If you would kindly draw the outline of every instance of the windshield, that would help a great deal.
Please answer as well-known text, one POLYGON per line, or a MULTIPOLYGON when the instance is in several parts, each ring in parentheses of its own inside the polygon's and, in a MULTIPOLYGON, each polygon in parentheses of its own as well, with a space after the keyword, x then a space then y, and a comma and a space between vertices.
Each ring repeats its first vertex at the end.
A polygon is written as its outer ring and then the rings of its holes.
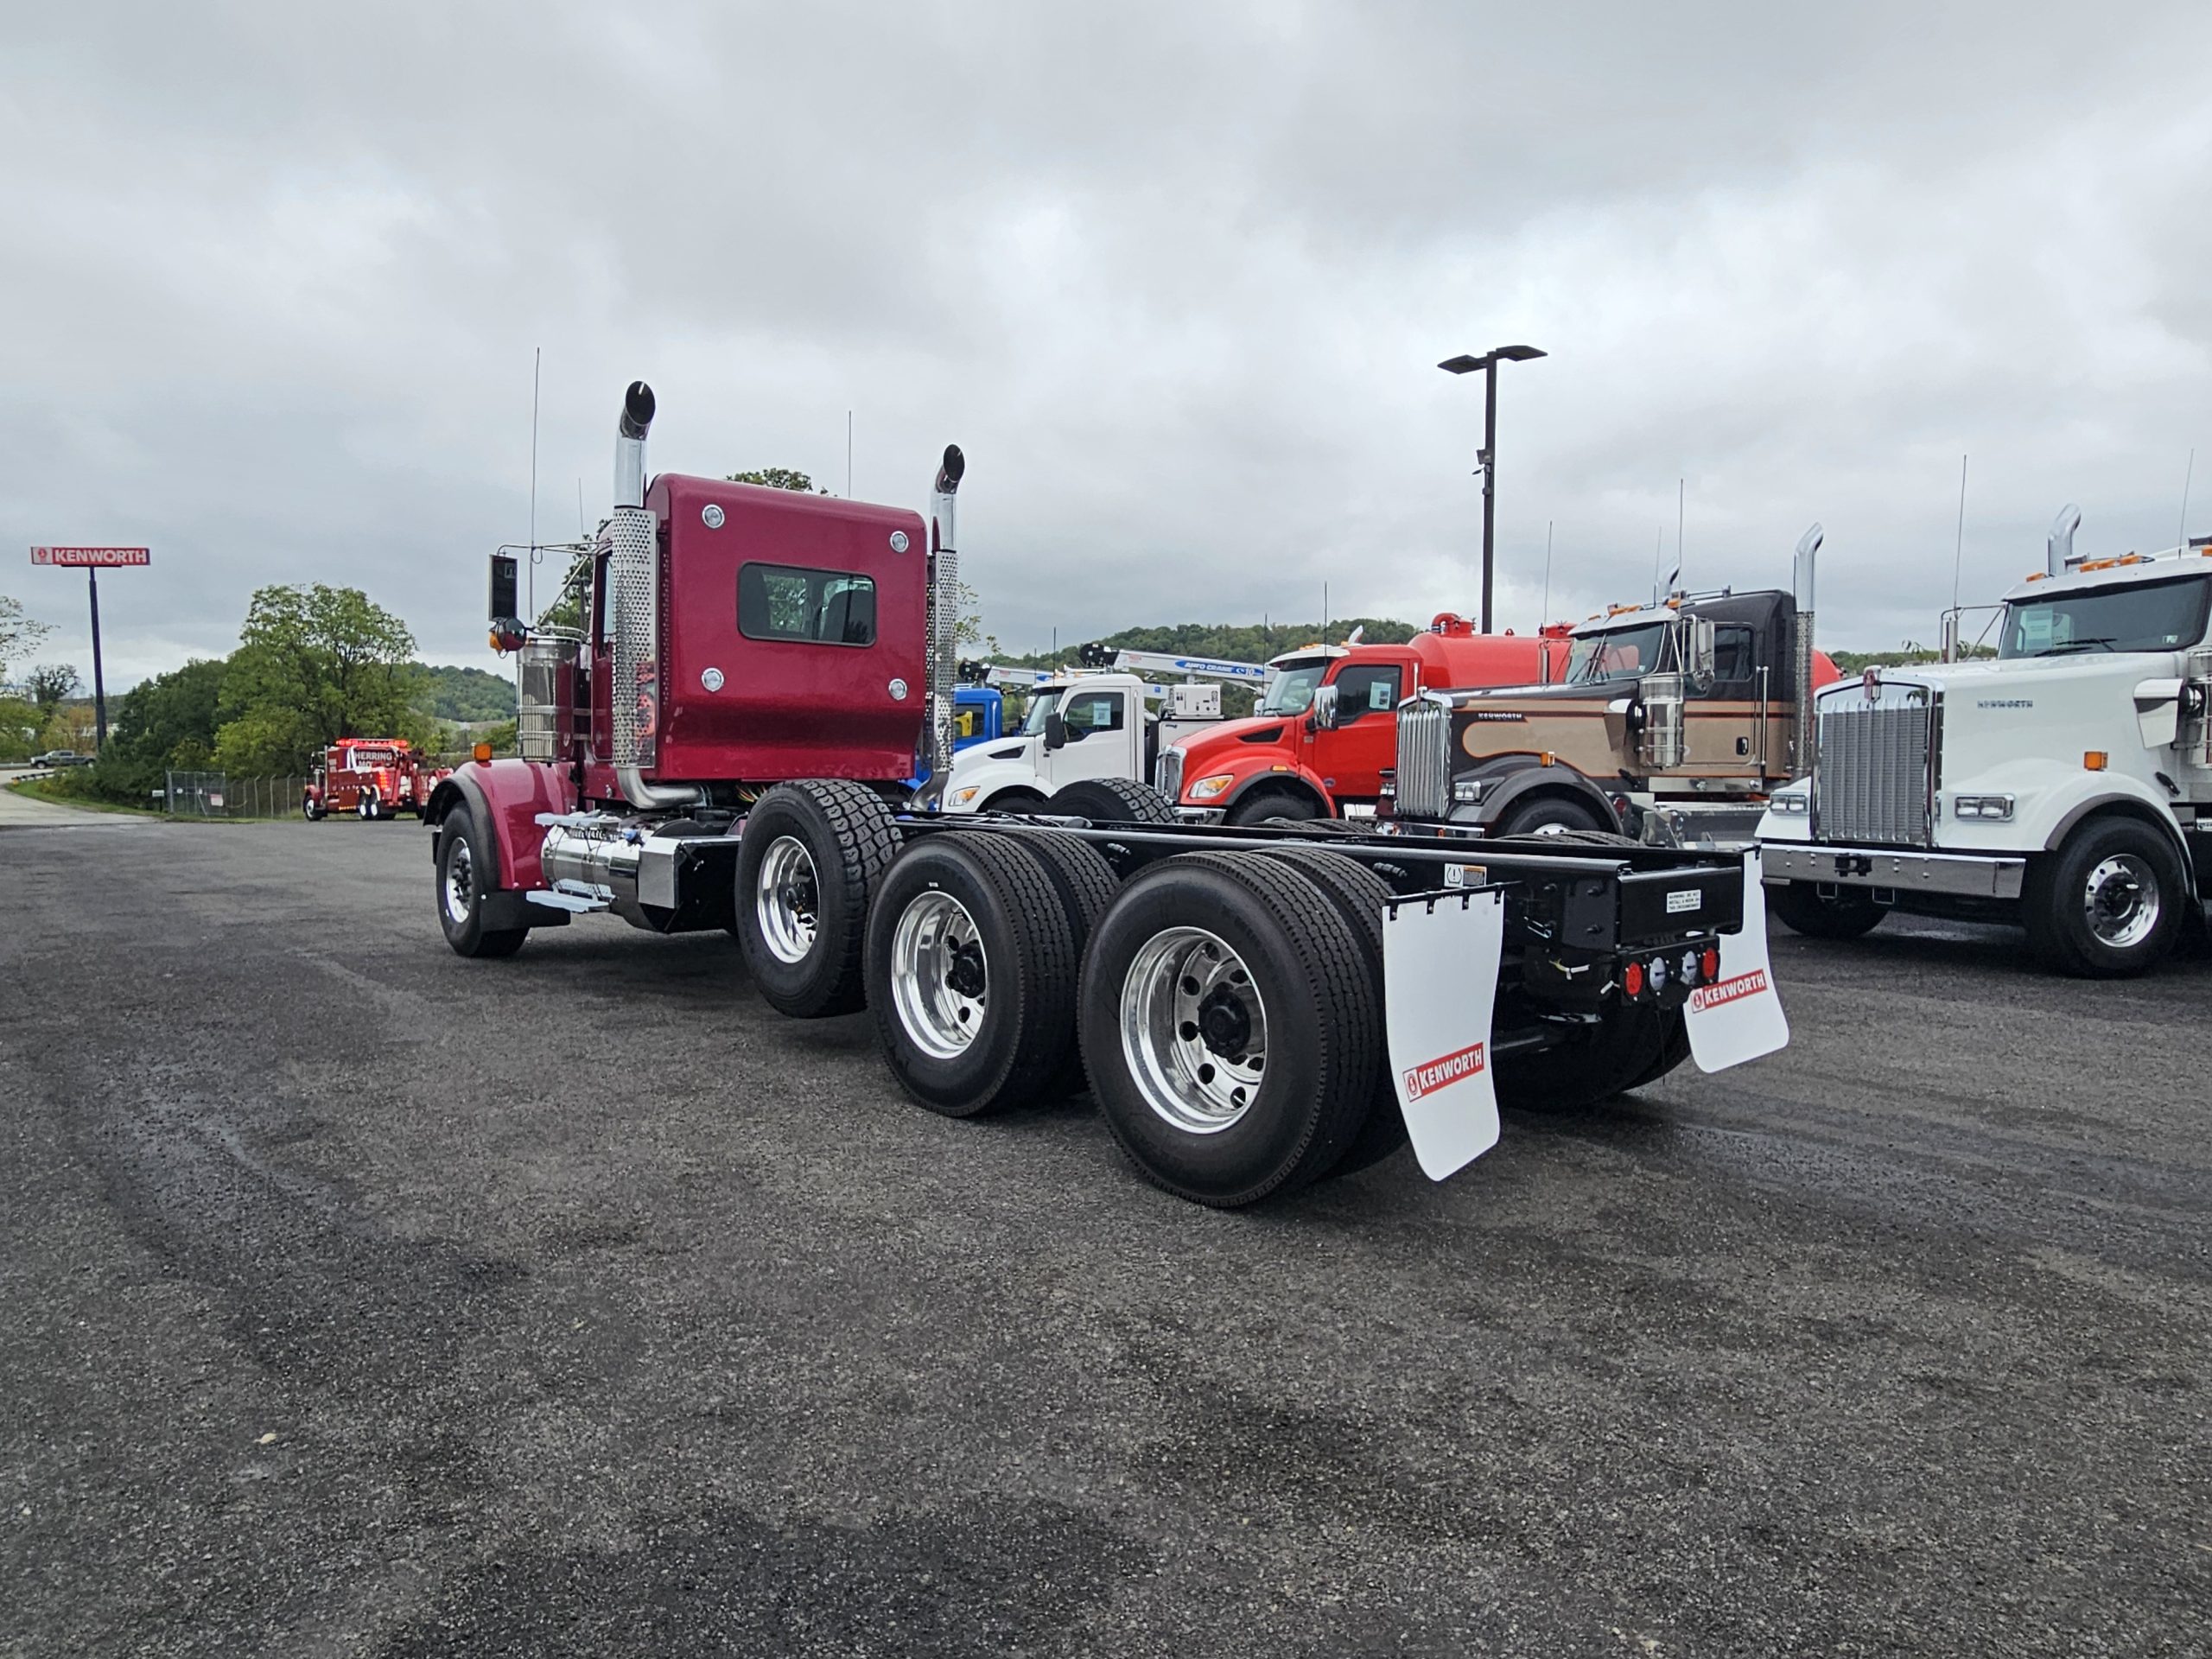
POLYGON ((1255 709, 1255 715, 1298 715, 1308 711, 1313 702, 1314 691, 1326 673, 1328 664, 1324 662, 1287 667, 1279 673, 1255 709))
POLYGON ((1057 710, 1065 695, 1065 689, 1057 689, 1038 691, 1030 700, 1027 715, 1020 730, 1026 734, 1041 734, 1045 731, 1047 717, 1057 710))
POLYGON ((1667 622, 1653 623, 1579 637, 1573 641, 1566 677, 1567 683, 1582 683, 1640 677, 1656 665, 1669 628, 1667 622))
POLYGON ((2174 650, 2196 645, 2203 636, 2212 578, 2198 575, 2139 586, 2096 589, 2012 601, 2007 605, 1999 655, 2005 659, 2087 652, 2120 652, 2174 650))

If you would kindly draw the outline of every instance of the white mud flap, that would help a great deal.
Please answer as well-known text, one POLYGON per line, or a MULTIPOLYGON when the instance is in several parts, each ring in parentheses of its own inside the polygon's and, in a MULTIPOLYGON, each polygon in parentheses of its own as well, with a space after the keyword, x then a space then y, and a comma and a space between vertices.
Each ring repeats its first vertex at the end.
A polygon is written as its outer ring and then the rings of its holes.
POLYGON ((1395 900, 1384 914, 1385 1005, 1388 1046, 1398 1098, 1418 1161, 1430 1179, 1442 1180, 1497 1144, 1499 1124, 1491 1066, 1490 1039, 1503 935, 1503 892, 1493 888, 1395 900))
POLYGON ((1694 988, 1683 1010, 1693 1055, 1700 1069, 1710 1074, 1782 1049, 1789 1041, 1789 1026, 1773 983, 1770 964, 1760 854, 1754 849, 1745 854, 1744 917, 1741 932, 1719 939, 1719 972, 1713 982, 1694 988))

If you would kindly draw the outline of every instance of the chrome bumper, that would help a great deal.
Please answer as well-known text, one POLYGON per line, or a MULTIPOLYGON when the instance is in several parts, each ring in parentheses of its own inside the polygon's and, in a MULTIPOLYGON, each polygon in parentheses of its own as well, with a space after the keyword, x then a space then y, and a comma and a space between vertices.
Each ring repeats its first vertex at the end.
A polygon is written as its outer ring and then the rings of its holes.
POLYGON ((1178 821, 1185 823, 1203 825, 1218 824, 1226 817, 1226 809, 1199 807, 1179 804, 1173 808, 1178 821))
POLYGON ((1764 876, 1768 884, 1795 880, 1892 889, 1901 894, 1919 892, 2008 899, 2020 897, 2026 864, 2024 856, 1951 855, 1847 847, 1823 843, 1791 843, 1770 841, 1760 842, 1764 876))

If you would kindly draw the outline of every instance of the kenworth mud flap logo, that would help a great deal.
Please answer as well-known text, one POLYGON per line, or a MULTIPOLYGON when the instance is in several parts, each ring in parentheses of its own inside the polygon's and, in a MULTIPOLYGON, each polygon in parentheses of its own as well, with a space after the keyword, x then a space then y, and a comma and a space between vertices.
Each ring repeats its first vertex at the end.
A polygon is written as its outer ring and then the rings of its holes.
POLYGON ((1692 992, 1690 1001, 1693 1009, 1700 1012, 1769 990, 1769 979, 1764 969, 1757 969, 1748 973, 1698 988, 1692 992))
POLYGON ((1427 1095, 1480 1073, 1484 1069, 1485 1044, 1478 1042, 1430 1062, 1408 1069, 1404 1077, 1404 1090, 1407 1100, 1417 1100, 1427 1095))

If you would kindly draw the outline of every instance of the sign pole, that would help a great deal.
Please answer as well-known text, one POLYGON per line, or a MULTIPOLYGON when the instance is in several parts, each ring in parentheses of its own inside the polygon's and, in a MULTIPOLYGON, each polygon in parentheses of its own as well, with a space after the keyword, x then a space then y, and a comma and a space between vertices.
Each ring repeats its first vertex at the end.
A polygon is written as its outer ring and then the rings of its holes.
POLYGON ((87 569, 96 718, 96 754, 104 751, 107 739, 107 718, 105 707, 97 587, 97 567, 87 564, 87 569))

